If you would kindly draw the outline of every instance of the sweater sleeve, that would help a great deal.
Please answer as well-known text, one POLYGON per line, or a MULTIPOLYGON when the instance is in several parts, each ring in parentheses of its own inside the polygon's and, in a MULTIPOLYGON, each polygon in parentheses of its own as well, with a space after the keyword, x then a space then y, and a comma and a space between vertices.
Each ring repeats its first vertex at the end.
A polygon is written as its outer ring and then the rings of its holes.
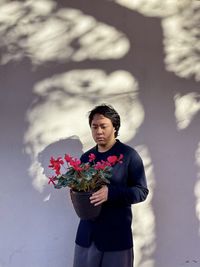
POLYGON ((109 184, 108 187, 108 201, 111 202, 128 205, 133 204, 135 204, 141 202, 145 200, 147 196, 149 191, 147 187, 146 177, 142 160, 138 153, 134 150, 130 155, 128 165, 126 165, 126 168, 128 168, 128 173, 127 184, 126 186, 122 185, 115 185, 109 184))

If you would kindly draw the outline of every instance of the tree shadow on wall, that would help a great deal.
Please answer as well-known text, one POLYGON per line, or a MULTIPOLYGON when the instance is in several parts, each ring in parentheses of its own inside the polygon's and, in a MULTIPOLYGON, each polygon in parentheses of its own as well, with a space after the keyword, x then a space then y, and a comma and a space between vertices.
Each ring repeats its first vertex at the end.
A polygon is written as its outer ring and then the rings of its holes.
POLYGON ((84 68, 91 65, 104 69, 109 73, 119 68, 130 72, 136 79, 139 83, 140 92, 139 96, 144 107, 145 113, 145 119, 135 138, 129 141, 130 146, 131 144, 139 145, 145 143, 150 151, 154 168, 156 183, 156 187, 153 199, 153 204, 156 220, 156 239, 155 266, 171 266, 175 263, 180 264, 189 260, 198 260, 198 249, 200 242, 198 235, 199 227, 199 223, 195 213, 196 205, 196 200, 194 194, 194 190, 197 180, 197 169, 194 165, 195 161, 195 153, 199 140, 199 114, 187 129, 181 131, 177 129, 175 118, 175 109, 174 98, 175 94, 179 92, 184 95, 191 92, 199 92, 199 84, 192 78, 187 79, 178 77, 173 73, 167 72, 164 64, 163 39, 163 35, 160 19, 146 17, 135 12, 119 6, 113 3, 93 1, 89 1, 83 6, 78 0, 69 5, 80 9, 86 13, 95 16, 98 20, 113 26, 125 33, 131 44, 131 48, 125 57, 114 61, 101 61, 85 62, 84 68))
MULTIPOLYGON (((156 220, 156 237, 157 247, 155 255, 155 267, 163 267, 171 261, 182 261, 187 260, 185 254, 189 257, 195 257, 200 242, 198 236, 198 221, 195 215, 195 198, 193 193, 196 181, 197 171, 194 165, 194 156, 199 140, 199 126, 199 117, 192 122, 187 130, 177 131, 174 114, 175 110, 173 99, 175 94, 179 92, 186 94, 192 91, 199 92, 199 85, 192 79, 179 78, 172 73, 167 72, 164 65, 163 38, 160 19, 146 17, 112 2, 89 0, 83 1, 76 0, 72 1, 59 1, 57 9, 72 7, 92 16, 98 20, 112 26, 126 34, 131 44, 130 50, 124 57, 113 60, 101 60, 89 59, 79 62, 70 61, 57 62, 53 61, 42 64, 34 68, 28 57, 15 65, 9 62, 4 69, 2 76, 6 73, 15 73, 13 81, 9 80, 3 89, 9 91, 15 83, 20 89, 20 95, 27 96, 23 114, 25 113, 29 102, 27 99, 34 97, 26 88, 33 88, 36 83, 47 77, 75 69, 83 70, 87 68, 103 69, 108 75, 117 69, 126 70, 134 76, 139 84, 140 96, 145 112, 145 119, 135 138, 129 141, 130 145, 146 144, 150 152, 154 167, 156 182, 156 189, 154 193, 153 204, 156 220)), ((65 140, 48 146, 38 157, 47 172, 47 162, 51 153, 53 154, 57 151, 64 152, 65 140)), ((75 153, 82 150, 81 145, 69 139, 68 147, 75 153)), ((54 193, 55 203, 60 204, 62 199, 65 195, 64 191, 54 193)), ((16 120, 18 127, 24 128, 24 122, 20 119, 16 120)), ((75 42, 71 45, 76 49, 78 44, 75 42)), ((66 206, 67 211, 70 212, 71 208, 66 206)), ((8 96, 12 103, 12 97, 8 96)), ((91 100, 91 104, 96 103, 91 100)))
MULTIPOLYGON (((48 208, 53 211, 53 217, 57 219, 52 222, 51 236, 56 236, 58 233, 57 229, 59 229, 59 233, 63 235, 59 237, 58 252, 63 249, 64 255, 68 255, 66 256, 67 262, 66 264, 71 266, 73 259, 73 250, 75 243, 75 238, 78 222, 79 220, 73 208, 71 201, 69 192, 69 188, 55 189, 53 185, 49 185, 49 187, 45 189, 42 195, 45 196, 45 200, 48 204, 48 208)), ((56 158, 60 156, 62 157, 66 154, 69 154, 75 157, 79 158, 82 153, 82 144, 77 136, 72 136, 72 137, 60 140, 47 146, 38 156, 38 159, 44 169, 44 173, 47 177, 52 174, 48 166, 51 155, 56 158)))

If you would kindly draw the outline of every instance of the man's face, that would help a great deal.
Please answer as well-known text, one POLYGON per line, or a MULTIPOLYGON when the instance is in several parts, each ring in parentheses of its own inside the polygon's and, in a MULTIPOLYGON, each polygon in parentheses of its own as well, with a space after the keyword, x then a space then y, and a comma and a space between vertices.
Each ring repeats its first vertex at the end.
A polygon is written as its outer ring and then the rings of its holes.
POLYGON ((107 118, 100 114, 95 114, 92 121, 91 125, 92 135, 95 142, 100 146, 105 146, 108 144, 113 143, 113 142, 115 139, 115 129, 110 119, 107 118))

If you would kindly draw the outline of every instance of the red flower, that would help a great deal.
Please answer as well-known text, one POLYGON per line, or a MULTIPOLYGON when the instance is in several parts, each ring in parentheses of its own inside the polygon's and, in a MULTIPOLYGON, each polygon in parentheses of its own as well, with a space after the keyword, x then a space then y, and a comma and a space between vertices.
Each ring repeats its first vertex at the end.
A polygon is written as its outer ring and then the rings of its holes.
POLYGON ((65 154, 65 155, 64 157, 65 161, 69 163, 72 159, 72 158, 69 154, 65 154))
POLYGON ((123 156, 121 153, 118 159, 117 156, 113 155, 115 156, 109 156, 107 159, 108 162, 112 165, 114 165, 118 162, 122 163, 121 158, 122 160, 123 156))
POLYGON ((97 186, 109 183, 109 179, 112 175, 111 171, 113 166, 117 163, 122 163, 123 154, 118 157, 114 155, 108 157, 107 160, 102 160, 95 163, 96 157, 94 153, 90 153, 88 162, 81 162, 81 160, 73 157, 68 154, 65 154, 64 158, 58 157, 57 159, 53 157, 50 158, 50 163, 49 168, 53 169, 56 176, 49 177, 48 184, 53 184, 55 188, 59 188, 68 186, 74 190, 81 191, 86 191, 93 190, 97 188, 97 186), (63 172, 62 174, 61 169, 63 172), (95 179, 90 179, 93 178, 95 179))
POLYGON ((111 166, 111 164, 107 161, 105 161, 101 160, 101 162, 97 162, 95 166, 95 169, 98 170, 103 170, 107 167, 105 166, 111 166))
POLYGON ((51 169, 55 170, 56 174, 59 175, 60 173, 61 165, 65 164, 64 163, 64 162, 61 157, 59 157, 56 159, 53 158, 55 157, 51 157, 50 162, 49 168, 53 168, 51 169))
POLYGON ((119 158, 118 159, 119 162, 122 163, 123 155, 124 154, 120 154, 119 158))
POLYGON ((118 160, 117 156, 113 155, 115 156, 109 156, 107 159, 108 162, 112 165, 114 165, 118 160))
POLYGON ((96 157, 95 154, 91 153, 89 156, 89 162, 90 162, 94 161, 96 157))
POLYGON ((73 168, 77 171, 82 171, 83 169, 84 168, 80 167, 81 163, 81 161, 77 159, 71 159, 71 161, 69 162, 72 167, 73 168))
POLYGON ((54 181, 58 180, 56 176, 47 177, 49 178, 48 184, 49 184, 53 183, 51 184, 56 185, 54 181))

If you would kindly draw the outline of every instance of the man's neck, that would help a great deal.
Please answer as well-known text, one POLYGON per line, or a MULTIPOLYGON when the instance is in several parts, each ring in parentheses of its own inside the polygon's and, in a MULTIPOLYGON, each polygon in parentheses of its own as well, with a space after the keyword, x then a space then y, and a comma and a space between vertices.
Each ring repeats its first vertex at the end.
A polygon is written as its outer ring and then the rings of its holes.
POLYGON ((114 139, 113 142, 110 143, 105 145, 98 145, 98 151, 101 152, 105 152, 112 148, 115 143, 116 143, 116 139, 114 139))

